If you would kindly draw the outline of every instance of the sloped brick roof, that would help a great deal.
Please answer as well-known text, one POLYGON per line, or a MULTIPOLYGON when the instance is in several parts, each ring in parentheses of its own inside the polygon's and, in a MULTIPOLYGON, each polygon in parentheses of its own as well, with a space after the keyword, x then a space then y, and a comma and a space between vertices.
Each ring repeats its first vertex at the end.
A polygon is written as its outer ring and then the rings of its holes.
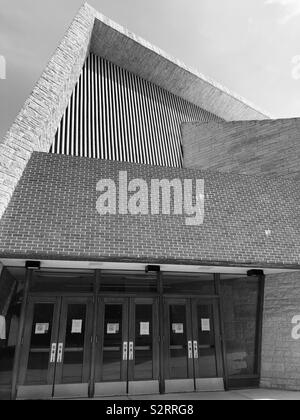
POLYGON ((210 264, 249 266, 300 268, 300 212, 299 208, 300 190, 299 182, 281 177, 262 176, 258 177, 234 174, 223 174, 215 172, 150 166, 34 152, 29 162, 0 223, 0 258, 27 258, 69 260, 146 262, 186 264, 210 264), (151 179, 205 179, 205 215, 204 224, 199 226, 186 226, 184 216, 124 216, 120 215, 100 216, 96 209, 96 201, 99 196, 96 187, 98 180, 110 178, 117 182, 120 170, 127 170, 129 179, 142 178, 150 183, 151 179), (272 235, 266 236, 266 230, 270 230, 272 235))

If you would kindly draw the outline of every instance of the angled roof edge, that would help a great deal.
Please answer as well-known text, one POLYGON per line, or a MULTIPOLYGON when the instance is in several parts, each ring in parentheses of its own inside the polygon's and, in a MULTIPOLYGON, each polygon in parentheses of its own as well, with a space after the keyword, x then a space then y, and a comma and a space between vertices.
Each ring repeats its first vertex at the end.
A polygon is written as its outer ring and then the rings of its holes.
POLYGON ((99 12, 87 3, 84 5, 91 9, 96 19, 92 36, 90 51, 146 79, 200 107, 205 109, 227 120, 271 119, 270 115, 239 95, 232 92, 217 82, 205 76, 196 70, 187 66, 179 60, 171 56, 159 48, 133 33, 99 12))

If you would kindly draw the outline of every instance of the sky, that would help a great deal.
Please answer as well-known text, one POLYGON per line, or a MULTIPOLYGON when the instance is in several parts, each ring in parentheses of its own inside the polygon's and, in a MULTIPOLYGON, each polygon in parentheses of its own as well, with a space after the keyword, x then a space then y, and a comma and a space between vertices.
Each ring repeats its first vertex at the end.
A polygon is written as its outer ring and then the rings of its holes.
MULTIPOLYGON (((300 117, 300 0, 89 0, 90 4, 102 13, 191 67, 245 98, 275 118, 300 117)), ((0 0, 0 141, 12 123, 59 43, 83 1, 77 0, 0 0)))

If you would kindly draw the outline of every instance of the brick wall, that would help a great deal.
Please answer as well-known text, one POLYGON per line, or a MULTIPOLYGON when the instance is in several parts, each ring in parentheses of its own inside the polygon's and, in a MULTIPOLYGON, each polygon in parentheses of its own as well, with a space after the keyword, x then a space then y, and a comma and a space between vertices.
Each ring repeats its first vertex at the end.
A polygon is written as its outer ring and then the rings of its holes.
MULTIPOLYGON (((219 123, 188 123, 183 125, 184 167, 195 168, 260 176, 271 175, 280 175, 286 178, 295 179, 299 185, 300 175, 300 119, 288 119, 284 120, 219 123)), ((290 273, 266 277, 263 329, 262 360, 262 368, 261 387, 300 390, 300 340, 294 340, 291 335, 293 325, 291 323, 293 316, 300 314, 300 272, 290 273)), ((299 218, 299 201, 295 208, 299 218)), ((282 246, 282 255, 286 252, 282 246)))
POLYGON ((34 153, 13 196, 8 208, 0 222, 0 257, 100 260, 169 262, 191 264, 213 264, 292 267, 299 266, 300 243, 299 206, 300 192, 299 183, 279 178, 246 176, 233 174, 223 174, 201 171, 143 165, 42 153, 34 153), (130 216, 114 215, 100 216, 96 210, 96 202, 100 194, 95 190, 99 179, 114 179, 117 184, 120 169, 128 171, 128 179, 142 178, 150 184, 151 179, 205 179, 205 224, 198 226, 186 226, 185 216, 130 216), (271 236, 265 235, 270 228, 271 236))
POLYGON ((182 129, 184 156, 184 167, 214 170, 225 172, 259 175, 273 174, 300 179, 300 119, 283 119, 279 120, 249 121, 210 123, 184 123, 182 129))
POLYGON ((76 16, 62 41, 33 90, 6 136, 0 140, 0 219, 5 209, 33 151, 49 151, 59 124, 67 105, 71 94, 80 74, 88 50, 95 17, 93 10, 86 3, 76 16))
POLYGON ((300 272, 268 276, 266 278, 264 314, 262 364, 262 368, 261 387, 295 390, 300 390, 300 340, 296 340, 292 338, 292 329, 295 325, 292 324, 292 320, 295 315, 300 315, 300 272))

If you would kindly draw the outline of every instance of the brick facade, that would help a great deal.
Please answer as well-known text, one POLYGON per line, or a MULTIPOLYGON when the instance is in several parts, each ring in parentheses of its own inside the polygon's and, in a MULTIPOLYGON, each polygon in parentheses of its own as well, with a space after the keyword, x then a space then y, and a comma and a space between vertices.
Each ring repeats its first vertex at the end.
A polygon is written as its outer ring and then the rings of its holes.
POLYGON ((184 168, 195 168, 234 173, 239 173, 251 175, 262 175, 271 174, 300 179, 300 119, 281 119, 280 120, 248 121, 200 123, 185 123, 182 127, 182 137, 184 153, 184 168))
MULTIPOLYGON (((164 69, 169 69, 169 59, 131 34, 126 39, 117 26, 113 27, 114 41, 120 48, 112 48, 110 31, 105 30, 113 24, 85 4, 80 10, 9 132, 0 144, 0 258, 9 258, 145 262, 204 265, 225 265, 299 269, 300 257, 299 163, 300 155, 300 119, 200 124, 185 124, 182 130, 186 169, 155 167, 47 154, 52 143, 58 126, 79 76, 92 39, 92 51, 96 53, 106 48, 109 59, 116 58, 132 71, 132 63, 139 68, 143 65, 145 78, 151 79, 147 72, 158 72, 154 81, 166 79, 164 69), (205 225, 187 227, 182 216, 109 216, 101 217, 96 211, 96 184, 102 178, 117 178, 118 170, 127 170, 130 178, 184 179, 203 178, 205 182, 205 225), (142 53, 131 60, 119 42, 121 38, 130 50, 134 44, 142 53), (149 54, 158 60, 159 65, 148 66, 149 54), (107 39, 101 36, 107 32, 107 39), (212 171, 229 172, 224 174, 212 171)), ((262 359, 262 387, 300 389, 300 342, 291 337, 293 316, 300 314, 300 272, 266 277, 262 359)), ((204 79, 199 82, 197 74, 191 74, 186 95, 200 97, 194 87, 202 88, 204 102, 209 101, 224 118, 253 117, 264 118, 263 114, 255 110, 204 79)), ((174 86, 181 90, 174 77, 169 79, 170 89, 174 86)), ((192 73, 178 64, 177 73, 192 73)))
POLYGON ((292 339, 292 330, 295 325, 292 324, 292 320, 295 315, 300 315, 300 272, 276 275, 270 275, 266 277, 264 315, 263 338, 261 387, 294 390, 300 390, 300 340, 292 339))
MULTIPOLYGON (((299 184, 300 176, 299 162, 300 158, 300 119, 285 119, 287 120, 213 123, 187 123, 182 126, 184 153, 184 167, 260 176, 278 176, 293 179, 299 184)), ((293 339, 291 334, 293 326, 291 322, 295 315, 300 315, 300 271, 277 275, 266 276, 263 327, 262 360, 261 387, 300 390, 300 340, 293 339)), ((295 207, 299 225, 299 200, 295 207)), ((296 235, 299 241, 299 231, 296 235)), ((298 254, 298 263, 300 258, 298 254)))
POLYGON ((281 178, 263 177, 254 177, 232 174, 222 174, 203 171, 151 166, 41 153, 34 153, 15 192, 9 206, 0 223, 0 257, 68 259, 119 261, 150 261, 159 263, 240 265, 272 267, 299 267, 300 242, 299 209, 300 188, 299 183, 281 178), (198 226, 186 226, 185 216, 165 216, 161 215, 133 216, 112 215, 100 216, 96 210, 96 202, 100 194, 95 189, 99 179, 113 179, 117 184, 120 169, 128 171, 128 180, 142 178, 151 186, 151 179, 205 179, 205 224, 198 226), (271 232, 270 236, 265 235, 268 228, 271 232))

